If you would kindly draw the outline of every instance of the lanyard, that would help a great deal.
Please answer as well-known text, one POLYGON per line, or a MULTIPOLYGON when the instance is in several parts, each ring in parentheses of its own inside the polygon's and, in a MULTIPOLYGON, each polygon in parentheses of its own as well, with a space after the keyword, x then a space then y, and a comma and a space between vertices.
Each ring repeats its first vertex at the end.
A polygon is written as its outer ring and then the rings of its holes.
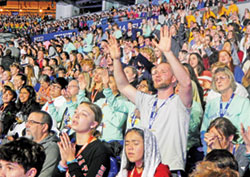
POLYGON ((71 119, 70 116, 70 114, 68 110, 68 107, 66 107, 65 113, 63 118, 64 120, 64 129, 65 129, 67 134, 69 135, 71 129, 71 125, 69 124, 71 119))
POLYGON ((107 98, 104 103, 103 103, 101 108, 103 109, 104 107, 108 105, 108 103, 107 98))
MULTIPOLYGON (((76 156, 76 160, 78 156, 82 153, 89 143, 93 141, 95 138, 94 136, 90 136, 88 139, 87 143, 84 144, 78 152, 76 156)), ((67 169, 66 173, 66 177, 67 177, 71 176, 69 174, 69 170, 67 169)))
POLYGON ((90 136, 88 139, 87 143, 84 144, 78 152, 76 156, 76 158, 80 155, 87 146, 89 143, 93 141, 95 137, 94 136, 90 136))
POLYGON ((91 93, 91 102, 94 103, 95 98, 99 91, 98 89, 95 91, 94 87, 91 93))
POLYGON ((232 154, 235 155, 236 149, 236 145, 234 143, 233 148, 232 154))
POLYGON ((161 104, 159 108, 157 108, 157 101, 158 101, 157 97, 153 105, 150 117, 149 124, 149 129, 151 129, 157 115, 159 109, 163 107, 168 100, 173 98, 174 94, 174 93, 172 94, 161 104))
POLYGON ((230 98, 230 99, 226 105, 224 110, 223 108, 222 101, 221 99, 220 101, 220 117, 223 117, 226 113, 228 109, 228 108, 231 103, 233 99, 235 94, 233 93, 231 97, 230 98))
POLYGON ((136 118, 135 112, 134 112, 131 118, 131 124, 132 128, 133 128, 135 124, 136 118))

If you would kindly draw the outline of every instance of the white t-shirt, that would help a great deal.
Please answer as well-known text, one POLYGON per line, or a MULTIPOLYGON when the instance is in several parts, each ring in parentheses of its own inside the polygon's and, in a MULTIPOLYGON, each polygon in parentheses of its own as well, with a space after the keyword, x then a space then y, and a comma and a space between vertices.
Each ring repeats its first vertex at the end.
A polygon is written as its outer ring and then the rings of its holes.
MULTIPOLYGON (((62 96, 58 96, 60 97, 55 98, 53 104, 55 105, 57 112, 63 104, 67 102, 66 101, 64 97, 62 96)), ((52 117, 53 121, 52 130, 56 132, 58 135, 58 131, 59 132, 57 128, 57 124, 56 120, 52 117)), ((43 105, 42 110, 47 112, 51 115, 48 108, 48 102, 46 102, 44 106, 43 105)))
MULTIPOLYGON (((170 170, 184 170, 186 156, 187 138, 189 125, 190 115, 190 110, 185 107, 178 95, 174 95, 174 96, 167 100, 163 106, 161 106, 165 100, 158 100, 157 105, 159 108, 157 115, 152 125, 151 131, 155 134, 159 147, 162 158, 162 163, 170 166, 170 170)), ((147 94, 137 91, 136 98, 136 105, 140 111, 141 123, 140 121, 141 126, 146 127, 144 128, 149 128, 150 117, 154 103, 156 99, 156 96, 147 94)))

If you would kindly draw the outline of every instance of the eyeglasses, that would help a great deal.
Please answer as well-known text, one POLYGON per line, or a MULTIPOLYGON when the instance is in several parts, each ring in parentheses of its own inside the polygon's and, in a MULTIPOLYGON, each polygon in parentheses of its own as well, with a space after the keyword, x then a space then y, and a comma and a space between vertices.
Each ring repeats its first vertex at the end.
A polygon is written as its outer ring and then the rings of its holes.
POLYGON ((51 86, 52 88, 61 89, 61 86, 60 86, 53 84, 51 86))
POLYGON ((38 124, 43 125, 44 123, 43 122, 39 122, 32 120, 26 120, 25 123, 27 124, 28 123, 32 125, 33 124, 38 124))
POLYGON ((80 86, 74 85, 71 85, 67 86, 67 88, 78 88, 80 86))
POLYGON ((146 88, 149 87, 145 84, 144 86, 144 84, 140 84, 136 86, 137 90, 139 88, 146 88))
POLYGON ((223 80, 222 81, 229 78, 228 76, 218 76, 220 77, 215 77, 215 82, 218 82, 219 80, 223 80))

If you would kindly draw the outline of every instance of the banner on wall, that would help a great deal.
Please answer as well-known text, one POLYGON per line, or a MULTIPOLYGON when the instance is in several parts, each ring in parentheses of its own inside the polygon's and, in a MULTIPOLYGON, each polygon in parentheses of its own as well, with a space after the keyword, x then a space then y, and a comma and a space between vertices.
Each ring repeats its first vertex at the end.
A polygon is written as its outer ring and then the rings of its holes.
MULTIPOLYGON (((131 20, 119 22, 116 22, 121 30, 126 31, 128 28, 128 23, 131 22, 132 22, 134 28, 139 28, 141 26, 142 20, 143 19, 134 19, 136 20, 131 20)), ((108 28, 108 24, 101 24, 103 25, 99 25, 98 27, 102 27, 103 31, 104 31, 108 28)), ((153 17, 149 17, 146 19, 150 19, 154 18, 153 19, 157 18, 158 20, 158 16, 151 16, 153 17)))
POLYGON ((34 36, 32 38, 32 42, 36 42, 41 41, 41 42, 46 41, 53 39, 57 37, 72 37, 73 33, 78 33, 78 30, 76 29, 72 29, 74 30, 70 30, 59 32, 53 33, 40 35, 34 36))

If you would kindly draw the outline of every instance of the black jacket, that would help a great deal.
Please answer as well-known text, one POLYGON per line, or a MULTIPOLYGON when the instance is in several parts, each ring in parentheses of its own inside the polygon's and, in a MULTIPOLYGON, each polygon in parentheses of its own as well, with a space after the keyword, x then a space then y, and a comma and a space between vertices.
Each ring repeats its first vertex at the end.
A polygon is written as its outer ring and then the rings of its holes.
MULTIPOLYGON (((11 104, 11 102, 2 112, 2 113, 0 117, 1 123, 2 121, 3 129, 2 134, 6 135, 9 129, 13 124, 14 123, 16 122, 15 117, 17 110, 15 106, 15 104, 11 104)), ((3 106, 2 104, 1 107, 3 106)))

